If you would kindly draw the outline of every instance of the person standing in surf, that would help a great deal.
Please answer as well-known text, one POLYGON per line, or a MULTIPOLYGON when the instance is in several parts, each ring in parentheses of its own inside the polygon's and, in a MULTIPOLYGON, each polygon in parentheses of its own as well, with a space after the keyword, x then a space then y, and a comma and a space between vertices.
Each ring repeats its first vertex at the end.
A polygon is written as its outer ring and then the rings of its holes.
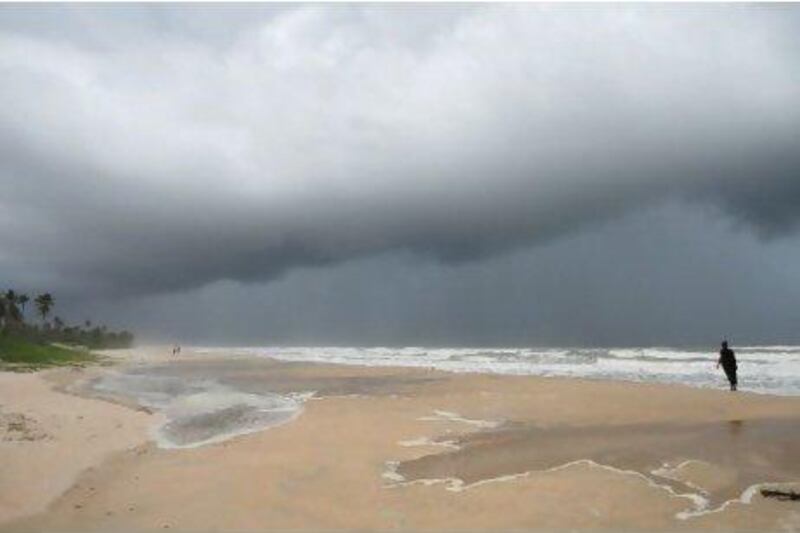
POLYGON ((727 341, 723 341, 721 344, 721 349, 719 353, 719 358, 716 367, 719 368, 721 364, 730 384, 730 391, 737 391, 738 380, 737 377, 737 363, 734 351, 729 349, 727 341))

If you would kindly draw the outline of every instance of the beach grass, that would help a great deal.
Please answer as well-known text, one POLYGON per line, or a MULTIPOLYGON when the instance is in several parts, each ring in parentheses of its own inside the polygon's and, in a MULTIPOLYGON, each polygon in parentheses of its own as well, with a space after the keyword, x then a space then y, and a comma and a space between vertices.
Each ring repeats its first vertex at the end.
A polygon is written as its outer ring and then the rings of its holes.
POLYGON ((83 348, 75 348, 50 344, 32 342, 9 334, 0 334, 0 370, 18 371, 22 372, 31 371, 53 366, 82 366, 89 363, 93 363, 98 360, 97 356, 83 348))

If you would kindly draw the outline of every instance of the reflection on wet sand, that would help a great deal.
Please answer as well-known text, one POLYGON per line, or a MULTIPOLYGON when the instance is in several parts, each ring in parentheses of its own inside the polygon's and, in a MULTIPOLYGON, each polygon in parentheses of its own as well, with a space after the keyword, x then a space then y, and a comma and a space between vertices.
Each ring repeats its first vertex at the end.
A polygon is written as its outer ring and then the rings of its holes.
POLYGON ((539 427, 529 424, 509 424, 497 429, 466 434, 454 440, 459 449, 425 456, 400 463, 395 471, 407 481, 445 479, 460 479, 466 486, 479 482, 527 472, 543 471, 581 460, 587 460, 621 470, 638 472, 659 484, 670 486, 677 493, 702 493, 712 508, 726 501, 739 497, 745 489, 758 483, 800 482, 800 428, 795 420, 778 419, 748 421, 736 420, 712 423, 679 425, 640 424, 636 425, 573 427, 539 427))

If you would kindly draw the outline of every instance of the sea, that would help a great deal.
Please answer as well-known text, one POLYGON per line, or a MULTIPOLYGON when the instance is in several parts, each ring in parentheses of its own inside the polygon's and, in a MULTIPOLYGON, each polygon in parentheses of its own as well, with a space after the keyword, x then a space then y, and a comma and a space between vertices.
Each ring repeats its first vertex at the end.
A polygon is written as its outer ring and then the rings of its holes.
MULTIPOLYGON (((622 348, 549 348, 505 347, 484 348, 398 347, 274 347, 198 348, 198 352, 209 354, 267 357, 283 361, 300 361, 351 365, 424 367, 453 372, 546 376, 678 384, 707 388, 728 388, 723 371, 715 368, 719 348, 691 349, 660 347, 622 348)), ((800 346, 734 346, 739 368, 739 390, 765 394, 793 396, 800 395, 800 346)))

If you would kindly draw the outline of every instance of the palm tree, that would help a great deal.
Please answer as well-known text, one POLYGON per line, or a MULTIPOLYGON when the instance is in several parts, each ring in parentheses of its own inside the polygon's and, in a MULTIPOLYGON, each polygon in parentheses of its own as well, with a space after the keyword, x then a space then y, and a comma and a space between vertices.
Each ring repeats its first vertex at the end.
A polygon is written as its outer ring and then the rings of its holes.
POLYGON ((18 298, 14 290, 9 290, 4 294, 0 294, 0 315, 3 324, 7 324, 10 322, 20 322, 22 318, 17 304, 18 298))
POLYGON ((7 303, 4 295, 0 293, 0 328, 4 327, 6 323, 8 313, 7 308, 7 303))
POLYGON ((46 318, 54 304, 53 297, 49 293, 45 293, 37 296, 34 301, 43 321, 46 321, 46 318))
POLYGON ((25 307, 29 300, 29 296, 28 295, 23 293, 24 294, 20 294, 17 298, 17 303, 20 305, 22 313, 24 319, 25 307))

